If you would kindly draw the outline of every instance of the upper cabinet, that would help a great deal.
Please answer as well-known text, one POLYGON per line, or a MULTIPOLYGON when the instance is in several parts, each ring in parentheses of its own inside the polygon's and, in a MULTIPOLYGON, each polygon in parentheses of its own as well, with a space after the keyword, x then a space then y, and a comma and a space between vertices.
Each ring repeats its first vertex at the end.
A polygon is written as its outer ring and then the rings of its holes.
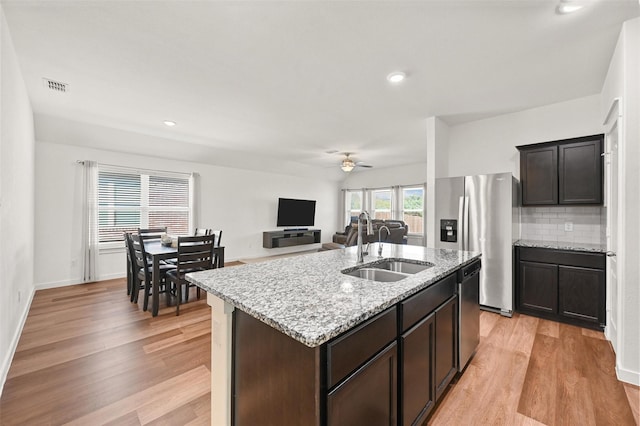
POLYGON ((597 205, 603 204, 603 148, 604 134, 590 136, 529 145, 517 146, 520 153, 520 174, 522 189, 522 206, 559 205, 578 205, 582 204, 597 205))

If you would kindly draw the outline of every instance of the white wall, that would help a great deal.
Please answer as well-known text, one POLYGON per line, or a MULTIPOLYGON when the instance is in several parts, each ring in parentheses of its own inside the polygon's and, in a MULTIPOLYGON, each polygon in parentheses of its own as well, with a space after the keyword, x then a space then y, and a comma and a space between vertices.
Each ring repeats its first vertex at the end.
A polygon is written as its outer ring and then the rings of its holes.
POLYGON ((640 280, 640 224, 638 220, 640 214, 640 136, 640 17, 624 24, 603 88, 600 121, 603 122, 615 97, 622 99, 622 130, 619 142, 619 168, 623 175, 619 181, 619 209, 621 213, 618 227, 622 230, 618 242, 618 263, 620 267, 618 282, 620 312, 611 312, 619 319, 616 343, 616 367, 618 378, 640 386, 640 280))
POLYGON ((511 172, 519 179, 519 154, 515 146, 596 134, 603 132, 600 110, 600 94, 569 101, 453 126, 449 128, 449 147, 448 168, 449 176, 455 176, 507 172, 511 172))
POLYGON ((34 227, 34 135, 33 116, 25 85, 19 67, 2 7, 0 6, 0 258, 0 363, 0 394, 5 380, 33 294, 33 282, 34 259, 33 255, 34 227))
MULTIPOLYGON (((338 194, 339 190, 337 182, 328 180, 236 169, 199 163, 149 157, 112 151, 38 141, 36 145, 36 232, 50 237, 40 239, 36 247, 35 257, 38 267, 35 272, 35 283, 38 288, 80 283, 82 275, 81 254, 82 220, 81 165, 75 164, 77 160, 95 160, 102 163, 180 172, 199 172, 201 199, 199 226, 222 229, 226 260, 257 257, 318 248, 320 244, 278 249, 262 249, 262 232, 276 229, 277 197, 312 199, 317 200, 315 228, 323 230, 322 242, 330 241, 337 227, 338 194)), ((98 275, 102 279, 123 276, 125 271, 124 249, 99 253, 98 275)))
POLYGON ((341 184, 342 189, 353 189, 370 188, 387 187, 397 185, 409 185, 426 183, 427 175, 426 158, 423 162, 419 163, 396 167, 363 169, 347 174, 341 184))

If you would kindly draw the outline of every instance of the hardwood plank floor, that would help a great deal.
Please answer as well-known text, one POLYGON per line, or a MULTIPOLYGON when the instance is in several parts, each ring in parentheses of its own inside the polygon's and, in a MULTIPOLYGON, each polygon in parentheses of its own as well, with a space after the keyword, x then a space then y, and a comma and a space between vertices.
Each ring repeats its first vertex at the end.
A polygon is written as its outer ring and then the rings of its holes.
POLYGON ((481 342, 477 352, 463 374, 450 387, 449 391, 428 422, 432 425, 637 425, 637 387, 619 382, 615 374, 615 356, 603 333, 518 314, 508 318, 487 312, 481 312, 481 342))
MULTIPOLYGON (((99 425, 209 425, 210 418, 210 313, 204 297, 196 302, 195 292, 176 318, 174 306, 163 307, 156 319, 128 300, 123 279, 37 291, 0 400, 0 425, 99 425)), ((481 341, 478 351, 465 371, 453 384, 429 421, 430 425, 633 425, 638 423, 639 387, 622 384, 615 379, 613 352, 601 333, 517 314, 511 319, 483 311, 481 315, 481 341)))

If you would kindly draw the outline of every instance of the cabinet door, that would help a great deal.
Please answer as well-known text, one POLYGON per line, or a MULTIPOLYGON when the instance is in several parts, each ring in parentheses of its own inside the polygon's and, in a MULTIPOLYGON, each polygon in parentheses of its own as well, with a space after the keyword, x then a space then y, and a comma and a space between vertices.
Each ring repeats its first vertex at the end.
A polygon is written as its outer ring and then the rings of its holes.
POLYGON ((601 270, 579 267, 559 266, 559 308, 560 314, 566 317, 583 321, 587 321, 599 325, 604 324, 605 320, 605 272, 601 270))
POLYGON ((556 314, 558 310, 558 265, 523 261, 519 261, 519 268, 518 292, 519 296, 519 308, 523 310, 530 310, 549 313, 556 314))
POLYGON ((435 313, 423 319, 401 336, 402 360, 401 366, 402 412, 402 425, 407 426, 415 424, 421 424, 433 407, 435 400, 434 373, 435 313))
POLYGON ((435 384, 436 400, 438 400, 457 372, 457 352, 458 330, 458 296, 454 295, 451 299, 436 310, 435 315, 435 384))
POLYGON ((546 205, 558 203, 558 177, 557 146, 548 146, 542 148, 521 150, 520 155, 520 170, 522 189, 522 205, 546 205))
POLYGON ((601 154, 603 152, 602 139, 598 139, 589 141, 559 145, 559 204, 603 204, 603 160, 601 154))
POLYGON ((338 386, 327 397, 327 422, 328 426, 351 425, 366 425, 395 426, 397 421, 397 344, 393 342, 338 386))

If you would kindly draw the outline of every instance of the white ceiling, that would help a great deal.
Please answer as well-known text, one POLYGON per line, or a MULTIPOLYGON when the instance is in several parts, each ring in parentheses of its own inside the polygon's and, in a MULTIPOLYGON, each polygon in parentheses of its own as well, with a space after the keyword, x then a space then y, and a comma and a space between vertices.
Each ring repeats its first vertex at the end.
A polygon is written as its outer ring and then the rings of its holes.
MULTIPOLYGON (((428 116, 438 116, 452 124, 600 93, 622 22, 640 15, 639 0, 586 1, 586 7, 573 15, 556 15, 557 0, 333 1, 49 1, 1 1, 37 121, 65 123, 61 128, 72 128, 74 122, 93 124, 140 133, 146 141, 158 140, 156 156, 173 156, 189 150, 189 143, 194 152, 207 151, 207 162, 255 168, 286 164, 337 168, 341 157, 326 150, 356 152, 355 158, 380 168, 426 160, 425 123, 428 116), (43 76, 69 84, 70 91, 63 95, 44 88, 43 76), (384 77, 396 69, 406 72, 409 78, 401 85, 391 86, 384 77), (163 125, 163 119, 179 123, 171 129, 163 125)), ((118 147, 114 140, 113 149, 150 152, 154 143, 118 147)), ((89 130, 77 140, 108 146, 109 141, 93 141, 89 130)), ((40 130, 38 138, 50 137, 40 130)))

